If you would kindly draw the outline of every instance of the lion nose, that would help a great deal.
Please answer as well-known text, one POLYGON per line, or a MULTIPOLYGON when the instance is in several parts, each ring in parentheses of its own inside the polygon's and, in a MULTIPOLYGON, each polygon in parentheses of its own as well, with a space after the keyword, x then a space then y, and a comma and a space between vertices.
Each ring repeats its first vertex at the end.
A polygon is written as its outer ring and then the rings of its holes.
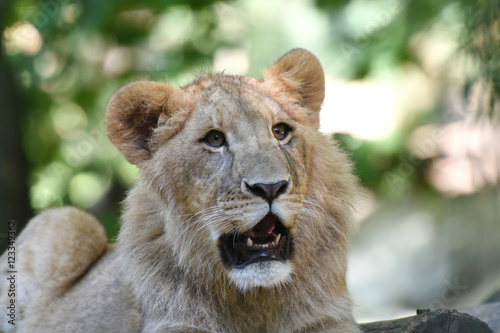
POLYGON ((271 205, 274 199, 286 191, 288 183, 287 181, 281 181, 273 184, 269 184, 257 183, 252 185, 246 184, 246 185, 252 193, 258 196, 263 198, 271 205))

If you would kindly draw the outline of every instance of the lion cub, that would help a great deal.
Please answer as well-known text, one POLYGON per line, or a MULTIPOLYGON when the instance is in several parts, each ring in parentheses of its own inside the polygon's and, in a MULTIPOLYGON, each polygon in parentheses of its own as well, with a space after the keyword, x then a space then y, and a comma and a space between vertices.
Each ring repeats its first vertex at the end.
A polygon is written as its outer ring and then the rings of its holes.
MULTIPOLYGON (((352 317, 351 303, 345 280, 347 243, 353 221, 353 209, 359 190, 349 161, 336 144, 318 132, 320 110, 324 97, 324 74, 318 59, 308 51, 296 49, 285 54, 265 72, 263 80, 226 75, 202 75, 188 86, 177 88, 163 83, 140 81, 124 86, 113 95, 107 106, 106 121, 109 138, 128 161, 139 166, 140 176, 126 198, 117 247, 107 246, 104 230, 94 218, 76 208, 62 208, 48 211, 33 219, 17 240, 19 277, 17 302, 19 309, 16 327, 2 322, 4 332, 80 332, 360 332, 352 317)), ((2 275, 2 296, 8 287, 2 275)))

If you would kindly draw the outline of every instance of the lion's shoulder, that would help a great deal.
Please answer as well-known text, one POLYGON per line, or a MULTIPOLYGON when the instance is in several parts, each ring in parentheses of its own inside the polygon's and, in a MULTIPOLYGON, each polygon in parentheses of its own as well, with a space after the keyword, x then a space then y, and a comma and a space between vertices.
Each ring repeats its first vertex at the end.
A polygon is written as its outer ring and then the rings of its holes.
MULTIPOLYGON (((37 313, 41 309, 33 309, 40 306, 41 300, 48 299, 53 301, 65 295, 104 252, 107 246, 107 236, 104 228, 93 216, 79 209, 72 207, 63 207, 54 209, 50 209, 34 217, 19 236, 14 244, 16 261, 14 269, 16 280, 15 298, 18 305, 19 316, 23 317, 33 312, 37 313)), ((9 286, 7 278, 2 278, 1 291, 3 298, 8 295, 9 286)), ((2 327, 8 332, 9 327, 2 327)), ((3 261, 7 262, 6 257, 3 261)))
POLYGON ((72 207, 62 207, 45 211, 31 220, 16 241, 16 270, 23 273, 19 275, 22 280, 19 284, 21 298, 30 299, 41 292, 50 293, 55 295, 64 293, 75 280, 79 278, 98 257, 105 251, 107 243, 106 233, 102 225, 91 215, 79 209, 72 207))

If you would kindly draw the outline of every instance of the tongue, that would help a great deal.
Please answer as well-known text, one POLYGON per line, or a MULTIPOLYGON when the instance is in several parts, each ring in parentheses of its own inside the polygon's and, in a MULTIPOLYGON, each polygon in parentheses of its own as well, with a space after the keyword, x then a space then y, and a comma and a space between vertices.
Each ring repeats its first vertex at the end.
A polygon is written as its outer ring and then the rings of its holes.
POLYGON ((264 237, 272 233, 275 228, 276 218, 274 215, 269 213, 253 228, 249 231, 247 233, 249 237, 254 238, 259 238, 264 237))

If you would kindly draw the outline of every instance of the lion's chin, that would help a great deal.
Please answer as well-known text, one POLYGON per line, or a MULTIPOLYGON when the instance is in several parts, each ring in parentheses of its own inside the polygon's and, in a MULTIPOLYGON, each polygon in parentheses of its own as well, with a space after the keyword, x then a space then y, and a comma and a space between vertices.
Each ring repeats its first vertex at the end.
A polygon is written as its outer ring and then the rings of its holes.
POLYGON ((291 282, 292 269, 289 262, 271 261, 265 262, 258 262, 248 265, 243 268, 234 268, 229 271, 229 277, 232 284, 238 288, 242 293, 258 287, 269 288, 285 284, 291 282))
POLYGON ((285 226, 276 215, 272 213, 268 213, 251 229, 242 233, 228 233, 220 236, 218 242, 219 250, 222 262, 228 270, 228 275, 231 283, 243 292, 259 287, 269 288, 281 285, 291 281, 291 277, 292 269, 289 261, 293 253, 293 247, 290 229, 285 226))

